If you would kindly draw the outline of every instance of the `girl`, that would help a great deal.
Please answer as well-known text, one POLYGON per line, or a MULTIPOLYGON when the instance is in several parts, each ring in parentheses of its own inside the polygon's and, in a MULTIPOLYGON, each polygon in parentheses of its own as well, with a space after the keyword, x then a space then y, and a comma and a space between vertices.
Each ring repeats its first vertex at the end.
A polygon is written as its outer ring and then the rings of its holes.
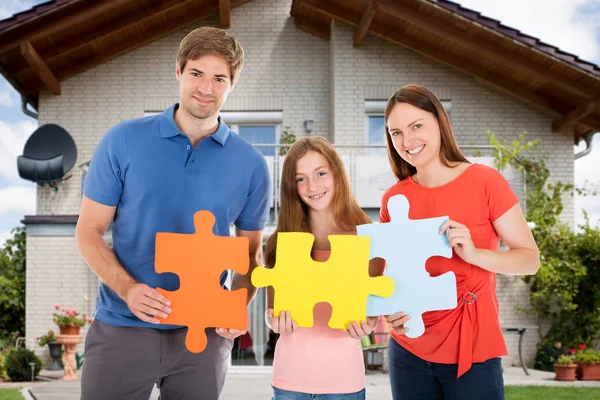
MULTIPOLYGON (((353 322, 347 331, 330 329, 327 324, 331 313, 331 306, 321 303, 316 305, 314 311, 314 326, 310 328, 299 328, 288 311, 282 311, 279 315, 273 316, 274 290, 268 286, 266 318, 268 326, 281 336, 276 345, 273 366, 273 378, 274 400, 292 400, 313 399, 315 395, 324 400, 342 399, 347 400, 365 400, 365 373, 360 338, 372 332, 378 321, 378 317, 370 317, 360 323, 353 322)), ((289 149, 282 168, 281 205, 276 231, 268 238, 266 250, 266 263, 268 268, 275 267, 277 232, 311 232, 315 237, 312 255, 316 261, 327 261, 330 251, 329 235, 356 234, 356 225, 372 222, 358 205, 351 192, 348 178, 342 160, 330 143, 322 137, 304 137, 296 141, 289 149)))
POLYGON ((388 100, 385 111, 386 140, 391 167, 399 182, 387 190, 382 199, 380 222, 390 222, 387 206, 388 198, 401 193, 410 201, 410 218, 417 219, 449 215, 451 219, 442 225, 440 234, 446 234, 453 249, 452 259, 437 257, 429 259, 427 270, 434 277, 453 270, 457 279, 458 306, 452 310, 430 312, 423 315, 426 331, 417 339, 407 338, 405 324, 410 317, 401 312, 387 316, 393 338, 389 346, 389 365, 393 399, 495 400, 504 399, 503 379, 500 358, 507 353, 499 321, 496 293, 496 274, 535 274, 539 267, 539 253, 516 197, 505 179, 493 168, 468 162, 456 143, 448 117, 439 99, 424 86, 408 85, 403 87, 388 100), (503 240, 510 250, 499 253, 499 239, 503 240))

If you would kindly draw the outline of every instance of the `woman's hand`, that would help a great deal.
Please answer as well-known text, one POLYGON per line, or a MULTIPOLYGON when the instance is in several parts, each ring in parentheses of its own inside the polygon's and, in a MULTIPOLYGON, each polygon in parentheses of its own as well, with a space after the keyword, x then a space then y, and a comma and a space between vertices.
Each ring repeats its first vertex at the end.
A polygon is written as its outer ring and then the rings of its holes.
POLYGON ((355 321, 348 325, 347 333, 354 339, 359 339, 370 334, 377 326, 379 319, 378 315, 373 317, 367 317, 367 321, 361 321, 360 324, 355 321))
POLYGON ((403 312, 399 312, 386 316, 387 324, 398 334, 404 334, 408 332, 409 328, 404 327, 404 324, 409 321, 411 317, 403 312))
POLYGON ((449 242, 451 246, 458 256, 466 262, 475 265, 479 265, 479 251, 474 244, 469 229, 464 225, 452 220, 447 220, 442 226, 440 230, 440 234, 446 234, 449 242))
POLYGON ((270 308, 266 310, 267 323, 275 333, 278 333, 283 335, 292 333, 297 331, 298 327, 295 321, 291 317, 289 311, 281 311, 279 316, 274 316, 274 310, 270 308))

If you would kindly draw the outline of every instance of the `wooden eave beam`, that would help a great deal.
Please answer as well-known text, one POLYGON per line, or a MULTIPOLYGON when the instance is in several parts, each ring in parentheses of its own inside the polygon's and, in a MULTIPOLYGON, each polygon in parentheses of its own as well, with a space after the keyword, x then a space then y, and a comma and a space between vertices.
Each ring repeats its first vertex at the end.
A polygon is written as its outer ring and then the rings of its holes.
POLYGON ((538 66, 524 58, 515 58, 502 54, 507 51, 492 43, 481 44, 469 39, 465 33, 455 28, 445 25, 437 24, 409 8, 398 3, 391 4, 386 0, 381 0, 377 2, 379 9, 397 18, 426 30, 442 38, 450 40, 473 52, 499 62, 511 68, 525 72, 546 83, 550 83, 555 86, 561 89, 589 99, 595 95, 591 91, 583 88, 577 88, 567 83, 564 83, 565 77, 547 68, 542 72, 538 66))
POLYGON ((361 44, 368 31, 374 17, 376 13, 376 4, 374 0, 369 0, 367 7, 358 25, 354 35, 353 41, 354 47, 360 47, 361 44))
POLYGON ((54 95, 61 95, 61 88, 60 83, 48 66, 35 50, 29 41, 22 41, 20 47, 22 55, 44 84, 54 95))
MULTIPOLYGON (((113 47, 115 52, 109 56, 105 55, 108 51, 87 59, 80 63, 76 63, 74 68, 68 69, 57 73, 61 79, 66 79, 95 65, 100 62, 104 62, 116 57, 179 28, 183 25, 204 18, 217 11, 216 7, 206 8, 206 13, 200 15, 196 13, 189 13, 185 19, 174 20, 170 20, 168 24, 163 24, 161 28, 143 36, 136 37, 113 47)), ((169 6, 153 12, 146 15, 142 18, 131 19, 127 25, 123 25, 118 29, 103 34, 95 39, 101 41, 123 30, 126 30, 137 25, 146 23, 160 15, 167 12, 176 12, 178 8, 183 7, 196 2, 198 0, 187 0, 182 2, 176 0, 168 2, 169 6)), ((90 43, 85 42, 49 59, 47 63, 52 64, 80 50, 90 43)), ((18 72, 15 76, 18 80, 22 82, 28 81, 31 70, 26 70, 18 72)), ((39 87, 26 87, 26 93, 34 93, 39 87)))
POLYGON ((590 114, 596 111, 597 107, 600 107, 600 102, 589 101, 564 116, 560 117, 553 121, 552 126, 553 132, 559 132, 565 127, 574 123, 580 120, 590 114))
MULTIPOLYGON (((41 37, 47 37, 62 31, 70 29, 75 25, 84 23, 88 20, 110 12, 128 3, 131 3, 131 0, 112 0, 110 1, 104 1, 90 2, 90 5, 87 9, 79 11, 49 25, 26 36, 25 40, 32 42, 41 37)), ((20 45, 20 40, 7 40, 1 41, 0 49, 0 53, 7 51, 20 45)))
MULTIPOLYGON (((161 2, 161 9, 157 10, 156 8, 146 7, 134 13, 130 13, 125 16, 102 25, 102 31, 90 30, 77 36, 76 43, 67 37, 62 40, 56 40, 54 44, 50 50, 52 55, 47 58, 47 63, 52 66, 59 59, 64 56, 80 50, 85 47, 91 42, 95 40, 101 40, 119 31, 124 28, 132 27, 141 21, 147 21, 147 17, 155 17, 162 12, 167 12, 181 5, 181 0, 165 0, 161 2)), ((8 68, 9 72, 18 78, 23 76, 26 70, 22 69, 14 70, 14 68, 8 68)))
MULTIPOLYGON (((594 95, 590 89, 576 88, 569 84, 563 82, 565 78, 549 69, 540 72, 539 67, 526 60, 514 60, 508 56, 503 55, 504 50, 491 43, 486 43, 485 46, 472 41, 466 37, 465 33, 447 26, 442 27, 434 22, 428 20, 418 13, 396 2, 392 4, 383 0, 377 0, 377 9, 387 13, 403 21, 419 27, 445 39, 449 39, 471 51, 502 63, 507 66, 527 73, 546 83, 550 83, 559 88, 585 98, 589 99, 594 95)), ((302 3, 342 20, 346 20, 353 25, 357 25, 357 21, 343 16, 345 11, 338 6, 318 0, 303 0, 302 3)), ((384 40, 389 36, 383 35, 384 40)))
POLYGON ((230 26, 230 17, 231 7, 230 0, 219 0, 219 9, 220 27, 224 29, 228 29, 230 26))

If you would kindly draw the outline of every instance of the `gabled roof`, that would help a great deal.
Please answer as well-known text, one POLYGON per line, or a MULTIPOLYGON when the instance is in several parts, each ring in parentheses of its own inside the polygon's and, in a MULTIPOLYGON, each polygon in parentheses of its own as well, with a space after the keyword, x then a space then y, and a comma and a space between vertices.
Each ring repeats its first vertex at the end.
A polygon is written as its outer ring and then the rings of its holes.
POLYGON ((452 67, 513 95, 555 113, 557 117, 553 124, 553 130, 558 131, 575 124, 575 141, 585 133, 600 130, 600 67, 560 50, 478 13, 446 0, 293 0, 292 11, 297 27, 327 39, 331 36, 331 20, 338 20, 355 26, 354 46, 360 46, 367 32, 452 67))
MULTIPOLYGON (((450 1, 442 0, 292 0, 291 14, 299 28, 325 38, 330 38, 332 19, 340 20, 356 27, 354 42, 359 47, 367 32, 450 66, 520 98, 556 113, 553 129, 557 131, 574 124, 576 141, 584 133, 600 130, 600 68, 575 56, 450 1)), ((228 28, 231 8, 250 0, 50 0, 0 22, 0 70, 10 83, 36 107, 39 90, 45 86, 59 96, 61 81, 161 37, 188 24, 215 14, 219 14, 221 26, 228 28)))
POLYGON ((250 0, 52 0, 17 14, 0 22, 0 70, 9 82, 36 108, 39 89, 46 87, 56 95, 60 94, 60 82, 68 78, 166 35, 189 24, 213 15, 219 15, 220 25, 226 28, 230 27, 230 9, 250 0))

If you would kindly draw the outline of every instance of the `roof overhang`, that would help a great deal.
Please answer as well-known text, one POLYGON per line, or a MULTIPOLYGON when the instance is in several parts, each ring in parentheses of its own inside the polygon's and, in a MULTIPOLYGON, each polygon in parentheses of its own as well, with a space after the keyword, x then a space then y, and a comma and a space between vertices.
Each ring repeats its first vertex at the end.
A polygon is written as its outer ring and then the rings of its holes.
POLYGON ((53 0, 39 5, 0 22, 0 71, 18 92, 37 110, 39 89, 46 88, 55 95, 60 95, 62 81, 118 56, 164 36, 186 25, 217 14, 221 28, 229 28, 231 8, 250 0, 112 0, 108 1, 86 0, 53 0))
POLYGON ((291 13, 298 27, 326 39, 330 38, 332 20, 340 20, 355 27, 354 46, 359 48, 367 32, 440 62, 549 111, 556 115, 552 127, 553 131, 561 131, 572 127, 576 144, 585 133, 600 130, 600 68, 524 34, 449 1, 436 0, 293 0, 291 13))

